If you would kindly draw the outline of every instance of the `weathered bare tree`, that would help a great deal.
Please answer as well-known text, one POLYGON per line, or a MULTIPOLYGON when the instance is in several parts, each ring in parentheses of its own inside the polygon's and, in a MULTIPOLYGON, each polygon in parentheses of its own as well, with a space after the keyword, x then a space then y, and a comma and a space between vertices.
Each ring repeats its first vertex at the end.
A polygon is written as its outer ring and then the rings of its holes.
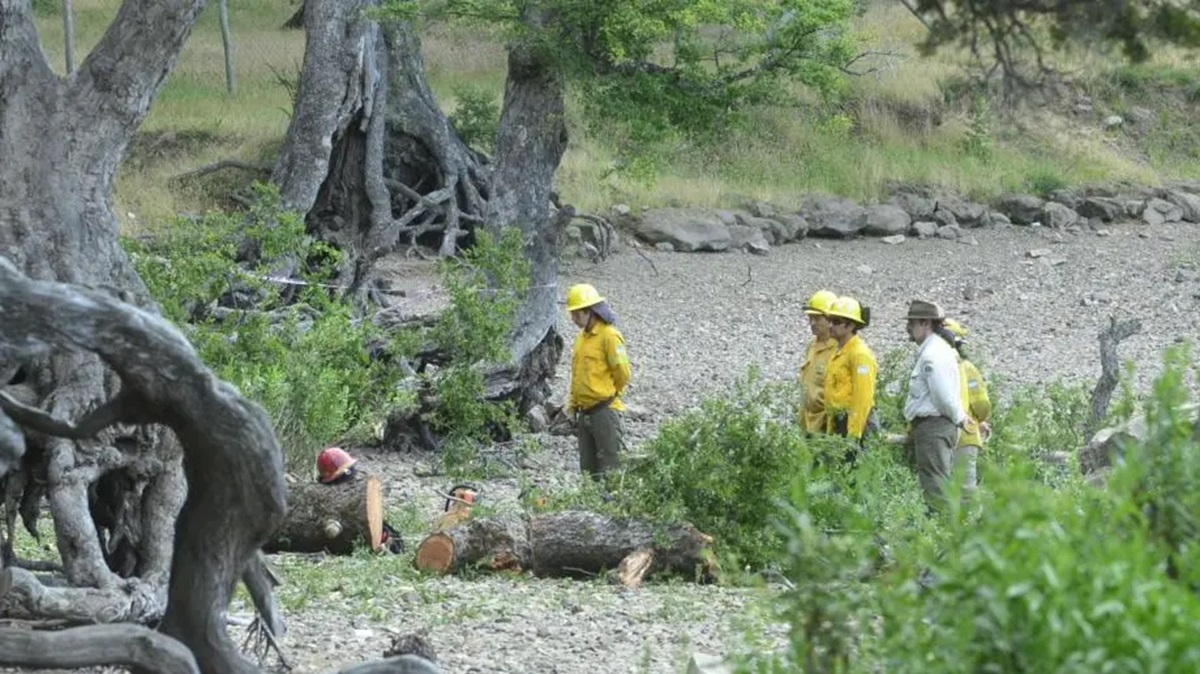
POLYGON ((373 262, 403 242, 433 242, 442 256, 453 255, 473 227, 520 227, 534 275, 512 339, 512 365, 490 376, 491 390, 515 401, 520 412, 543 401, 564 343, 555 330, 559 224, 551 215, 552 178, 567 144, 561 85, 550 66, 519 46, 511 50, 505 100, 494 163, 465 144, 439 106, 427 82, 419 37, 412 23, 397 19, 371 20, 366 11, 376 7, 376 0, 308 0, 302 5, 307 44, 292 120, 273 175, 286 208, 306 213, 310 231, 345 252, 340 277, 351 293, 362 299, 374 296, 373 262))
MULTIPOLYGON (((203 0, 127 0, 98 44, 68 79, 56 76, 44 57, 28 0, 0 0, 0 157, 0 249, 28 276, 106 289, 140 306, 152 304, 118 241, 118 225, 110 207, 114 172, 204 4, 203 0)), ((65 617, 148 622, 162 616, 174 520, 184 498, 183 475, 177 446, 161 428, 103 424, 107 429, 94 438, 76 440, 37 433, 25 436, 24 447, 10 447, 5 466, 20 466, 2 476, 9 536, 19 509, 32 532, 43 500, 47 498, 66 580, 74 588, 10 595, 29 599, 24 606, 7 606, 11 611, 35 614, 62 613, 65 617)), ((19 365, 25 376, 15 394, 58 418, 79 419, 94 410, 111 411, 102 403, 118 394, 119 382, 94 355, 81 352, 4 352, 4 384, 19 365)))
MULTIPOLYGON (((71 421, 0 395, 0 408, 29 433, 79 441, 93 437, 113 425, 162 425, 182 446, 187 495, 177 519, 167 527, 174 536, 166 574, 167 604, 157 635, 135 625, 83 627, 59 634, 28 635, 0 629, 0 664, 63 667, 126 664, 143 671, 226 673, 255 673, 261 670, 241 655, 227 633, 224 615, 239 578, 244 579, 269 627, 278 634, 281 625, 259 549, 284 517, 286 506, 282 453, 267 413, 212 374, 180 331, 157 315, 118 300, 108 292, 26 277, 8 259, 0 257, 0 343, 18 352, 45 349, 91 353, 120 380, 119 390, 101 405, 71 421)), ((9 568, 0 575, 0 600, 16 595, 34 599, 42 609, 67 605, 78 612, 89 597, 100 597, 102 607, 112 601, 101 587, 88 593, 41 587, 27 571, 9 568)), ((346 668, 350 672, 368 671, 424 673, 438 672, 428 661, 405 657, 346 668)), ((97 613, 90 621, 103 621, 107 616, 97 613)))

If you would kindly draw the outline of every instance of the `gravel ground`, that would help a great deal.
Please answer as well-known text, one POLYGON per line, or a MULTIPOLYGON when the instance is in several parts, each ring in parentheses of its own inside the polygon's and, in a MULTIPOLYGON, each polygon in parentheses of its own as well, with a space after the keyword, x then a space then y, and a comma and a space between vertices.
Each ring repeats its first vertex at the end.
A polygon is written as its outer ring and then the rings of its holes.
MULTIPOLYGON (((564 266, 564 283, 593 282, 616 309, 636 372, 627 400, 648 410, 648 418, 629 424, 635 438, 647 438, 662 419, 680 413, 728 385, 756 362, 767 378, 791 378, 809 336, 801 308, 808 295, 820 286, 854 295, 873 308, 873 324, 863 334, 878 356, 898 348, 909 349, 902 321, 909 300, 917 296, 936 300, 971 329, 974 347, 988 371, 1018 383, 1095 379, 1099 372, 1097 334, 1111 315, 1142 317, 1146 330, 1121 345, 1121 357, 1137 361, 1139 386, 1145 386, 1159 369, 1161 350, 1183 337, 1200 338, 1200 279, 1178 271, 1180 259, 1200 257, 1200 225, 1178 224, 1151 228, 1141 225, 1115 226, 1108 237, 1089 233, 1073 235, 1019 227, 969 232, 978 245, 941 240, 910 240, 895 246, 872 240, 845 241, 811 240, 775 249, 766 258, 742 254, 633 253, 629 248, 601 265, 575 260, 564 266)), ((405 632, 424 627, 449 672, 554 672, 569 674, 684 671, 689 651, 723 653, 744 648, 747 622, 766 647, 780 645, 785 629, 760 613, 767 600, 761 592, 677 584, 624 591, 597 583, 452 578, 426 582, 426 590, 444 594, 444 610, 454 613, 469 604, 478 615, 461 622, 405 609, 365 629, 405 632)), ((426 513, 439 507, 431 491, 445 487, 445 478, 416 478, 411 473, 423 460, 379 455, 366 457, 367 468, 387 475, 391 502, 424 502, 426 513)), ((545 437, 543 450, 523 459, 524 474, 552 488, 574 482, 577 465, 571 439, 545 437)), ((306 618, 296 615, 290 642, 312 650, 313 667, 352 660, 346 652, 325 660, 326 645, 310 642, 306 618)), ((489 503, 512 502, 517 491, 516 480, 496 480, 485 483, 489 503)), ((346 644, 365 657, 379 652, 378 635, 346 644)), ((565 394, 569 369, 561 366, 555 393, 565 394)), ((575 334, 564 314, 561 326, 564 335, 575 334)))
MULTIPOLYGON (((1200 259, 1200 225, 1177 224, 1151 228, 1142 225, 1114 226, 1110 236, 1063 234, 1025 228, 971 231, 977 245, 941 240, 910 240, 895 246, 876 241, 807 241, 772 250, 771 255, 646 253, 646 259, 627 249, 601 265, 574 260, 564 268, 565 282, 592 281, 617 311, 634 366, 634 381, 627 400, 648 410, 647 419, 629 424, 635 440, 650 435, 660 420, 685 410, 734 381, 754 362, 772 379, 793 377, 809 333, 800 307, 811 292, 822 287, 856 296, 873 309, 873 325, 862 334, 879 356, 906 345, 903 312, 912 297, 934 299, 968 326, 987 373, 1021 383, 1093 379, 1100 373, 1096 335, 1111 315, 1142 317, 1146 330, 1121 345, 1121 357, 1137 361, 1139 386, 1145 386, 1159 369, 1161 349, 1183 338, 1200 338, 1200 279, 1178 269, 1181 258, 1200 259)), ((370 582, 380 582, 379 592, 340 588, 316 590, 303 609, 291 612, 284 644, 299 673, 324 671, 333 666, 379 656, 393 634, 425 630, 446 673, 578 673, 685 672, 688 654, 697 651, 718 654, 744 649, 748 633, 760 648, 781 645, 786 629, 762 614, 773 590, 734 589, 678 583, 623 590, 600 582, 548 581, 494 577, 417 580, 405 571, 409 557, 371 559, 370 582), (399 597, 392 606, 371 598, 399 597)), ((432 457, 366 453, 362 467, 384 477, 390 504, 409 504, 427 521, 441 509, 435 492, 449 487, 447 477, 418 477, 432 457)), ((516 459, 525 475, 553 488, 575 482, 577 465, 571 438, 544 437, 541 449, 516 459)), ((294 557, 278 559, 289 602, 308 590, 303 576, 312 573, 313 562, 294 557)), ((486 502, 502 507, 516 499, 516 478, 484 482, 486 502)), ((406 264, 404 283, 414 303, 421 302, 420 277, 406 264)), ((555 390, 564 393, 569 369, 562 366, 555 390)), ((405 536, 414 543, 422 533, 414 528, 405 536)), ((564 315, 563 334, 575 334, 564 315)))

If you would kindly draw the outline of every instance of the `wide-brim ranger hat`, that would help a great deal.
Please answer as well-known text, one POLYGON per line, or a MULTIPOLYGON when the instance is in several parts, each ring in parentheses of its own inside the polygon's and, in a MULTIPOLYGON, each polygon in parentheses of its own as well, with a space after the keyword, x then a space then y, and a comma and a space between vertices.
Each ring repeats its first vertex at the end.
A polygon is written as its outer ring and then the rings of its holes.
POLYGON ((905 320, 929 320, 936 321, 945 320, 946 315, 942 307, 935 303, 917 299, 915 299, 910 303, 905 320))

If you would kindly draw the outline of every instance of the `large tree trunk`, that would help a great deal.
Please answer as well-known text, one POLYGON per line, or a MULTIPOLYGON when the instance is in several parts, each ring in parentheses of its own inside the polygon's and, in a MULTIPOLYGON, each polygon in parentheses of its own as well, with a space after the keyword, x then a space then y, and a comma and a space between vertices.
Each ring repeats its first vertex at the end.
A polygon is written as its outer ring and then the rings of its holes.
MULTIPOLYGON (((510 48, 504 104, 497 140, 489 226, 497 230, 507 227, 519 227, 526 242, 525 252, 532 269, 530 288, 517 316, 511 339, 513 362, 505 377, 514 389, 517 407, 523 413, 549 396, 549 382, 565 345, 556 328, 558 316, 558 259, 560 234, 570 215, 570 207, 556 215, 551 214, 553 179, 567 145, 567 135, 562 83, 556 70, 533 49, 519 44, 510 48)), ((541 18, 528 16, 527 21, 538 22, 541 18)))
POLYGON ((382 26, 363 17, 363 9, 376 5, 376 1, 306 0, 303 17, 308 38, 294 114, 272 178, 281 190, 283 207, 307 214, 309 231, 345 252, 338 278, 353 296, 379 298, 372 293, 374 262, 404 239, 415 241, 429 235, 441 236, 440 254, 451 255, 467 231, 460 223, 482 221, 487 191, 482 159, 461 142, 427 86, 419 40, 408 22, 393 21, 382 26))
MULTIPOLYGON (((205 0, 126 0, 105 35, 72 76, 59 79, 45 60, 28 1, 0 0, 0 193, 0 250, 30 277, 98 287, 145 307, 151 302, 119 243, 117 223, 110 209, 112 179, 125 150, 185 40, 205 0)), ((77 441, 30 433, 23 448, 11 449, 6 461, 20 460, 20 468, 4 475, 6 503, 20 502, 26 490, 45 487, 66 579, 73 587, 99 589, 113 600, 101 613, 104 618, 149 622, 161 616, 171 555, 172 525, 185 496, 177 446, 160 427, 139 428, 117 425, 94 438, 77 441)), ((75 419, 118 392, 118 381, 92 353, 22 349, 27 343, 9 343, 0 353, 9 371, 15 360, 25 368, 29 397, 56 416, 75 419)), ((35 515, 40 497, 35 493, 26 510, 35 515)))

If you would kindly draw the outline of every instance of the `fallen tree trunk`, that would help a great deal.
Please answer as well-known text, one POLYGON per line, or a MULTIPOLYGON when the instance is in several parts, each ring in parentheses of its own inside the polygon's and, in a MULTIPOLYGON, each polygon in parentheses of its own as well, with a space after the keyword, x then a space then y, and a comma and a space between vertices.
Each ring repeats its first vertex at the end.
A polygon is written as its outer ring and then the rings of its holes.
POLYGON ((644 566, 641 572, 631 575, 631 582, 638 582, 645 573, 670 573, 705 581, 716 579, 717 571, 709 537, 687 523, 662 527, 643 520, 613 518, 588 511, 566 511, 523 518, 495 517, 472 519, 443 531, 433 532, 418 545, 414 564, 418 569, 438 573, 457 573, 468 569, 527 570, 540 577, 592 577, 617 568, 632 554, 637 558, 626 565, 644 566))
POLYGON ((287 517, 263 547, 264 552, 327 552, 340 555, 350 555, 358 546, 367 545, 373 552, 382 549, 383 518, 382 493, 379 479, 373 475, 346 483, 330 485, 318 483, 289 485, 287 499, 289 506, 287 517))

